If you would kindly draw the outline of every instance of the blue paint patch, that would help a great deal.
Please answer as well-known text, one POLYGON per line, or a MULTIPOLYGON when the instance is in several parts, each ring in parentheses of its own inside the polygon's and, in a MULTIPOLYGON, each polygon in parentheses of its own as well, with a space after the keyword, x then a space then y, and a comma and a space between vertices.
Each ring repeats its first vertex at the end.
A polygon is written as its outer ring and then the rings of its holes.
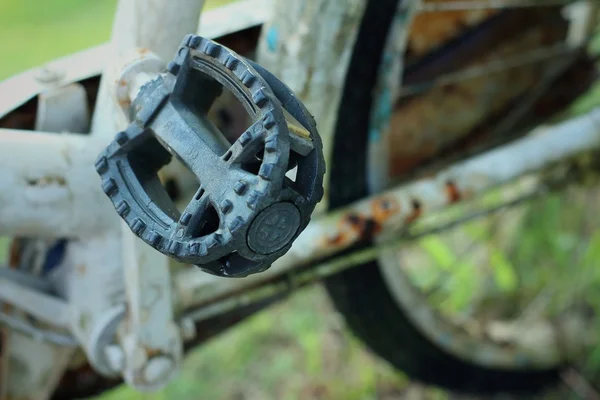
POLYGON ((272 52, 276 52, 277 46, 279 39, 279 34, 278 30, 276 26, 271 26, 268 31, 266 35, 266 41, 268 50, 272 52))
POLYGON ((380 140, 381 134, 380 130, 372 128, 369 132, 369 140, 375 142, 380 140))
POLYGON ((382 131, 387 127, 393 111, 391 95, 390 89, 386 87, 382 89, 375 105, 375 109, 372 115, 371 130, 368 138, 372 141, 379 141, 381 138, 382 131))
POLYGON ((390 89, 386 87, 382 91, 377 105, 376 114, 376 119, 378 123, 385 123, 389 122, 393 110, 391 98, 391 93, 390 89))
POLYGON ((67 241, 63 239, 57 242, 53 247, 48 250, 47 256, 42 268, 43 276, 49 273, 61 263, 64 257, 66 250, 67 241))

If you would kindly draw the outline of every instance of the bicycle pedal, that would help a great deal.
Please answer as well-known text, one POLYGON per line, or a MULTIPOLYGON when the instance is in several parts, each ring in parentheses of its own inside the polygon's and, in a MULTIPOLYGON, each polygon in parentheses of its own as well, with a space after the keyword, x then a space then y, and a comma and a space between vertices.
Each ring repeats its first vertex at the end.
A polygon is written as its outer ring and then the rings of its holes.
POLYGON ((244 276, 266 270, 272 262, 287 252, 295 239, 307 226, 311 214, 323 195, 322 181, 325 168, 321 142, 313 118, 288 87, 263 68, 213 41, 194 35, 187 35, 165 72, 141 88, 130 108, 132 123, 113 140, 97 159, 96 168, 102 180, 102 188, 113 203, 117 212, 137 236, 162 253, 178 261, 197 265, 207 272, 221 276, 244 276), (243 105, 252 120, 252 125, 231 144, 207 117, 209 110, 224 87, 231 91, 243 105), (170 162, 173 156, 195 175, 200 183, 199 189, 183 211, 178 211, 158 177, 158 171, 170 162), (287 176, 292 169, 296 170, 295 180, 287 176))

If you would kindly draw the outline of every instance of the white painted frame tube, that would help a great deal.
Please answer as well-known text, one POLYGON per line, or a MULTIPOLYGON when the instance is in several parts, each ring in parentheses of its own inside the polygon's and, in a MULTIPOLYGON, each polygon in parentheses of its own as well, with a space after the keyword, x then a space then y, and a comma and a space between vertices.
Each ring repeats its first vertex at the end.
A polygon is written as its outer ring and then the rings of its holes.
MULTIPOLYGON (((102 140, 96 140, 78 135, 0 130, 0 231, 0 235, 31 235, 55 237, 68 236, 84 236, 112 226, 113 207, 101 191, 99 179, 93 168, 93 161, 103 145, 102 140)), ((459 185, 475 185, 478 180, 463 180, 462 169, 468 166, 473 176, 488 176, 484 172, 493 172, 497 179, 489 182, 500 183, 551 163, 600 146, 600 110, 595 111, 553 127, 543 128, 545 133, 528 137, 523 140, 457 165, 445 173, 459 185), (501 172, 507 175, 500 177, 501 172)), ((329 216, 316 219, 297 241, 303 245, 297 245, 278 263, 288 266, 307 261, 315 257, 309 234, 317 226, 337 217, 329 216), (296 252, 295 247, 304 249, 296 252), (291 257, 298 259, 292 262, 291 257)), ((417 182, 394 189, 390 193, 405 193, 409 190, 424 193, 428 191, 425 182, 417 182)), ((425 203, 427 208, 438 208, 444 204, 433 204, 425 203)), ((475 188, 479 191, 487 186, 475 188)), ((316 250, 318 255, 324 255, 316 250)))
POLYGON ((99 178, 94 169, 94 160, 105 145, 103 141, 75 134, 62 134, 0 129, 0 235, 40 237, 56 237, 91 236, 101 231, 114 227, 115 219, 108 217, 115 209, 101 190, 99 178))
POLYGON ((166 62, 173 58, 178 47, 186 34, 197 32, 200 12, 204 4, 204 0, 119 0, 110 45, 110 59, 114 62, 105 69, 102 78, 92 124, 92 134, 107 137, 113 137, 117 127, 115 123, 115 110, 118 106, 114 93, 114 86, 121 73, 122 62, 118 61, 135 49, 150 50, 166 62))

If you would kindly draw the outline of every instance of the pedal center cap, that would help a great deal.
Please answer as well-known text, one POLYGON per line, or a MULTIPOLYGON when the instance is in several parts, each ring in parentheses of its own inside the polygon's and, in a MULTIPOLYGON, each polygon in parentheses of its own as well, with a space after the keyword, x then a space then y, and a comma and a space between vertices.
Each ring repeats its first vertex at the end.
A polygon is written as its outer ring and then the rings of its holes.
POLYGON ((248 245, 253 251, 264 255, 274 253, 282 249, 292 241, 296 234, 301 222, 301 218, 299 210, 292 203, 286 202, 279 202, 268 207, 259 213, 252 222, 248 230, 248 245))

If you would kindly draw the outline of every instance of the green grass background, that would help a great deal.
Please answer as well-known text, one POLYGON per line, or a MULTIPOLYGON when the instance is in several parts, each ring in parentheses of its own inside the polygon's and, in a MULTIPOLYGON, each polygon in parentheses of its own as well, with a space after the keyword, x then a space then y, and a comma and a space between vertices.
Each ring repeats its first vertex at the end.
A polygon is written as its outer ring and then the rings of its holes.
MULTIPOLYGON (((196 350, 186 360, 181 374, 161 392, 149 395, 122 387, 103 395, 100 399, 332 399, 448 399, 449 395, 440 390, 420 387, 368 352, 344 327, 341 317, 336 314, 321 287, 317 285, 300 291, 288 300, 271 308, 196 350)), ((410 270, 415 282, 427 289, 443 275, 445 283, 430 300, 449 312, 467 309, 476 302, 483 304, 490 299, 477 297, 481 292, 492 293, 511 305, 523 303, 543 290, 550 292, 549 308, 558 307, 575 293, 598 293, 600 250, 600 216, 598 212, 599 194, 595 188, 573 189, 564 194, 551 196, 530 206, 522 207, 518 213, 519 230, 513 230, 509 240, 499 240, 493 233, 500 217, 470 224, 461 231, 484 248, 489 257, 484 269, 478 270, 473 260, 459 255, 446 236, 430 237, 406 248, 415 253, 415 267, 410 270), (489 291, 488 281, 492 282, 493 291, 489 291)), ((0 79, 53 59, 108 40, 117 0, 0 0, 0 79)), ((592 351, 580 367, 587 379, 594 383, 600 367, 600 351, 592 351)), ((580 113, 599 103, 600 91, 596 88, 574 108, 580 113)), ((555 395, 559 398, 579 398, 568 390, 555 395)), ((210 0, 207 7, 213 7, 228 0, 210 0)))

